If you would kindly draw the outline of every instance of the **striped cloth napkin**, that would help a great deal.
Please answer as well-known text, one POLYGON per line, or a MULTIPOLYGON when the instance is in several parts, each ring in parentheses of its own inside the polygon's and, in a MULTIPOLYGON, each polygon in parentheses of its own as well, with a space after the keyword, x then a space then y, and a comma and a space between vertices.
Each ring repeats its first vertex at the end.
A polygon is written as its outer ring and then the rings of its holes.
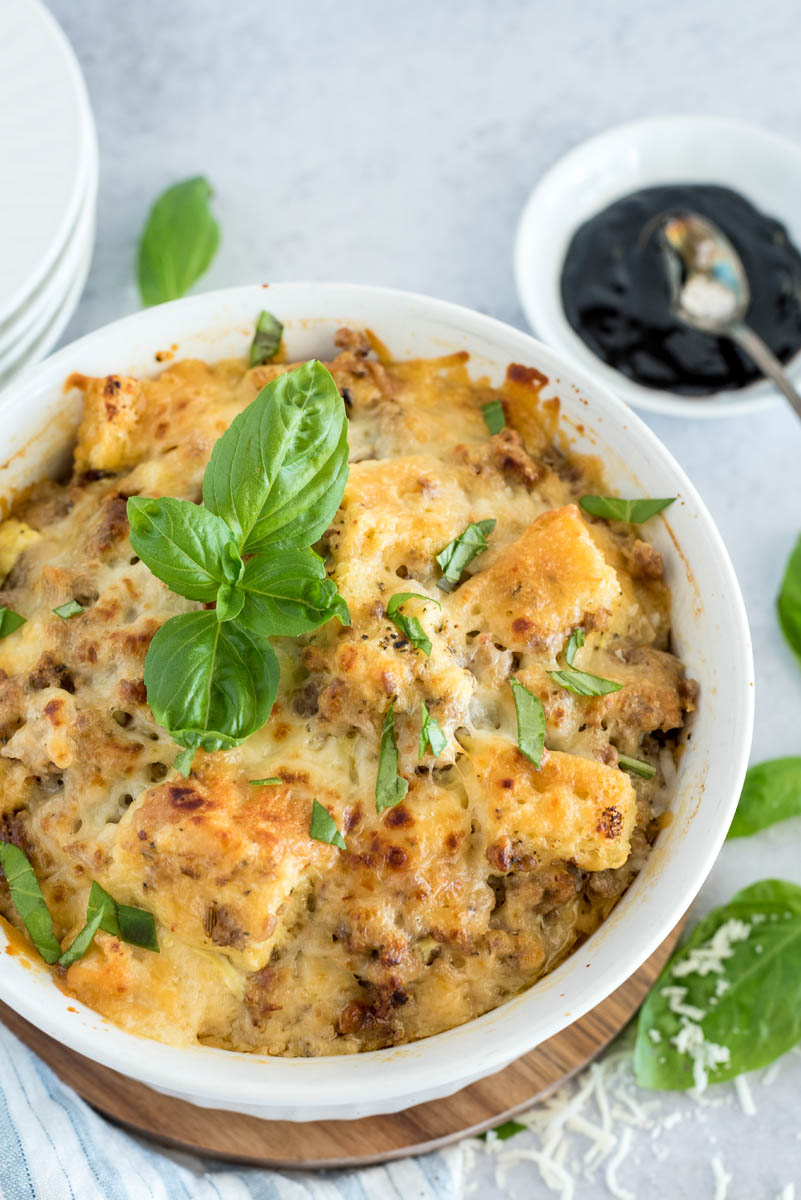
POLYGON ((284 1172, 230 1166, 156 1148, 103 1119, 7 1030, 0 1025, 0 1200, 192 1200, 399 1200, 456 1200, 463 1195, 461 1153, 458 1146, 422 1157, 356 1171, 284 1172))

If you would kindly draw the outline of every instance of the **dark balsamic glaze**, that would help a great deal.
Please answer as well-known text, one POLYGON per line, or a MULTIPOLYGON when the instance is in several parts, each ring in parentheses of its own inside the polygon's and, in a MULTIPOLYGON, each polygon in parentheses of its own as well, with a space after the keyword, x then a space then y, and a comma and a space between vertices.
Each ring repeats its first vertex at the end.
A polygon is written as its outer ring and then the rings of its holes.
POLYGON ((761 213, 733 190, 717 186, 692 184, 651 187, 622 198, 581 226, 570 243, 563 268, 561 284, 562 303, 569 323, 595 354, 612 367, 642 385, 688 395, 704 395, 741 388, 761 377, 759 371, 731 340, 696 331, 671 317, 669 287, 657 236, 641 236, 648 223, 659 213, 682 210, 695 212, 712 220, 725 232, 742 258, 751 289, 751 302, 746 319, 782 362, 787 362, 801 347, 801 256, 778 221, 761 213))

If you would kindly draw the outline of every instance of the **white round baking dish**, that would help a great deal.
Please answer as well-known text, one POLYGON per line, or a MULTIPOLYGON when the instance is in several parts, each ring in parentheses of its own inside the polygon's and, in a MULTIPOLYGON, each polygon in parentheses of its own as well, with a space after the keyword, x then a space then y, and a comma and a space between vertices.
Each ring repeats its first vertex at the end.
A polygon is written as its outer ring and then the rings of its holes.
POLYGON ((509 361, 535 366, 548 376, 561 405, 563 427, 576 449, 603 456, 610 486, 623 494, 680 497, 647 531, 663 553, 672 594, 676 649, 701 685, 701 700, 681 760, 672 805, 674 820, 660 835, 648 865, 599 931, 553 973, 525 993, 470 1023, 420 1042, 361 1055, 312 1059, 269 1058, 200 1047, 175 1048, 126 1034, 57 989, 46 969, 4 954, 0 974, 0 998, 41 1029, 82 1054, 168 1094, 201 1105, 277 1119, 353 1118, 394 1111, 448 1094, 503 1067, 593 1008, 638 968, 676 924, 706 878, 728 829, 747 764, 753 717, 753 673, 749 632, 740 591, 726 550, 703 503, 675 461, 645 425, 609 391, 526 334, 483 315, 431 298, 371 287, 328 284, 281 284, 238 288, 189 298, 142 312, 95 332, 54 355, 0 396, 0 416, 6 436, 5 465, 0 470, 0 498, 59 468, 67 459, 78 416, 78 400, 64 397, 63 382, 73 370, 90 374, 159 372, 155 352, 174 349, 176 355, 214 359, 246 352, 258 310, 266 306, 285 322, 287 346, 293 359, 327 355, 332 349, 332 333, 342 324, 371 328, 398 357, 470 351, 473 372, 501 380, 509 361))

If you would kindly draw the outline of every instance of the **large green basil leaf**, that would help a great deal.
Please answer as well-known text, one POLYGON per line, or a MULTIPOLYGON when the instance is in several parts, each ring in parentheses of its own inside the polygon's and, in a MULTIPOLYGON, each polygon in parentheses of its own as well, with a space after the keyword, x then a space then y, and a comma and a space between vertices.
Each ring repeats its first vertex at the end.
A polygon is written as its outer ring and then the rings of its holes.
POLYGON ((310 549, 287 551, 275 551, 255 556, 247 561, 239 588, 244 594, 244 605, 238 621, 261 635, 298 636, 321 625, 336 616, 344 626, 350 624, 349 611, 333 580, 327 578, 323 560, 310 549))
POLYGON ((0 865, 3 869, 13 904, 31 939, 44 960, 51 965, 61 956, 61 947, 54 933, 51 915, 31 864, 23 851, 14 844, 0 842, 0 865))
POLYGON ((736 812, 726 837, 731 838, 749 836, 775 823, 797 815, 801 815, 801 757, 785 757, 754 765, 748 769, 736 812))
POLYGON ((204 177, 194 177, 171 186, 160 195, 152 206, 139 244, 137 267, 138 283, 143 304, 150 306, 183 296, 208 268, 218 248, 220 234, 218 225, 210 210, 211 187, 204 177))
POLYGON ((243 565, 233 536, 223 520, 203 507, 187 501, 167 497, 156 499, 133 496, 127 502, 131 545, 135 552, 151 571, 173 591, 191 600, 210 602, 215 599, 221 584, 236 582, 242 571, 243 565))
POLYGON ((712 911, 696 928, 686 945, 671 958, 640 1012, 634 1061, 637 1081, 644 1087, 676 1090, 721 1081, 768 1064, 801 1041, 801 887, 779 880, 765 880, 739 891, 729 904, 712 911))
POLYGON ((225 623, 218 621, 213 611, 204 610, 171 617, 157 632, 150 646, 145 663, 145 680, 148 701, 155 720, 182 746, 200 746, 209 751, 228 749, 240 744, 265 723, 273 706, 279 681, 279 665, 268 641, 234 621, 225 623))
POLYGON ((347 422, 344 404, 330 373, 320 362, 311 361, 272 380, 235 420, 215 445, 203 480, 203 498, 208 509, 222 518, 233 532, 241 553, 255 553, 269 549, 306 547, 318 539, 327 528, 340 503, 348 472, 347 422))
POLYGON ((779 595, 777 599, 777 607, 780 626, 788 643, 798 658, 801 659, 801 537, 799 537, 787 562, 779 595))

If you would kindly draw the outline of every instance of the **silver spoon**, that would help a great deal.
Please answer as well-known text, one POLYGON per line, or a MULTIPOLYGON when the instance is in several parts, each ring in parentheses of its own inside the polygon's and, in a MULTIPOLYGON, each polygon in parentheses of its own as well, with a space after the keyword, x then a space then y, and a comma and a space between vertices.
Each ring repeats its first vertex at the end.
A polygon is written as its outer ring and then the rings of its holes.
POLYGON ((712 222, 692 212, 666 214, 659 221, 660 240, 670 287, 673 314, 681 321, 702 331, 731 338, 750 356, 763 373, 775 383, 801 418, 801 399, 780 362, 765 343, 744 321, 750 301, 750 288, 742 260, 725 234, 712 222))

